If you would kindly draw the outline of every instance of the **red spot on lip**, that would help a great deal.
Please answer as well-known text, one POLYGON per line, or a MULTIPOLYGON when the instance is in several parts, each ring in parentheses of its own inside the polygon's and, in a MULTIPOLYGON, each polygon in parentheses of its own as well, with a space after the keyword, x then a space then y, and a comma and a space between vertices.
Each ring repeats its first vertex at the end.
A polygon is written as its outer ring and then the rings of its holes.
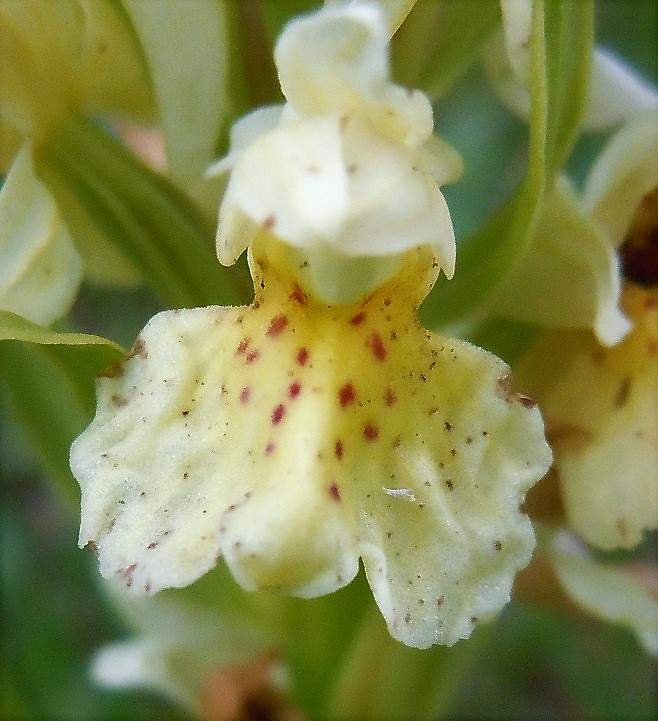
POLYGON ((350 319, 350 323, 353 325, 357 326, 361 324, 365 321, 366 317, 366 313, 363 311, 361 311, 350 319))
POLYGON ((299 365, 304 366, 306 365, 309 359, 309 351, 305 348, 300 348, 297 354, 297 361, 299 365))
POLYGON ((241 390, 239 398, 242 403, 247 403, 250 397, 251 393, 250 389, 249 387, 245 387, 241 390))
POLYGON ((271 455, 275 449, 276 445, 272 442, 268 442, 265 449, 265 454, 267 455, 271 455))
POLYGON ((397 401, 397 397, 395 393, 391 388, 387 388, 384 395, 384 399, 387 406, 392 406, 397 401))
POLYGON ((288 324, 288 317, 282 314, 275 317, 271 320, 268 330, 266 332, 267 335, 271 337, 276 337, 286 328, 288 324))
POLYGON ((293 399, 297 397, 301 391, 302 385, 298 382, 293 382, 289 387, 288 392, 289 398, 293 399))
POLYGON ((296 302, 301 305, 305 305, 307 301, 307 296, 306 294, 299 285, 295 284, 292 292, 290 296, 290 299, 296 302))
POLYGON ((336 440, 334 452, 337 459, 341 460, 343 458, 344 454, 344 446, 342 441, 338 440, 337 442, 336 440))
POLYGON ((258 350, 252 350, 246 357, 247 364, 253 362, 258 359, 259 355, 260 355, 258 350))
POLYGON ((264 228, 269 230, 273 228, 276 222, 276 217, 272 214, 270 214, 264 219, 262 224, 264 228))
POLYGON ((236 354, 241 354, 245 353, 250 343, 250 339, 248 338, 244 338, 239 344, 236 349, 236 354))
POLYGON ((368 339, 368 344, 373 354, 377 360, 382 361, 387 357, 387 352, 381 337, 378 332, 374 332, 368 339))
POLYGON ((285 414, 285 408, 283 404, 279 404, 272 412, 271 417, 271 421, 273 425, 278 425, 282 420, 285 414))
POLYGON ((333 500, 337 501, 335 502, 340 502, 341 498, 340 494, 340 490, 337 484, 336 483, 332 483, 329 489, 330 494, 333 500))
POLYGON ((365 425, 363 430, 363 434, 366 439, 370 441, 374 441, 378 438, 379 432, 377 426, 371 423, 365 425))
POLYGON ((354 402, 356 396, 356 392, 352 384, 353 383, 347 383, 339 389, 338 394, 339 403, 343 408, 354 402))

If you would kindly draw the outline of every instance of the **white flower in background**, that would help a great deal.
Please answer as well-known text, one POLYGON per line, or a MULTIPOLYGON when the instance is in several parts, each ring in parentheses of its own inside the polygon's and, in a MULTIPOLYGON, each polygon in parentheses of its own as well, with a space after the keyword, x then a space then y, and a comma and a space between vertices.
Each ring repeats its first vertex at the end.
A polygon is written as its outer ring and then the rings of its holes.
POLYGON ((540 416, 530 399, 510 393, 509 367, 493 356, 468 344, 429 333, 419 325, 415 312, 443 268, 452 273, 454 246, 451 222, 436 179, 449 177, 455 156, 432 153, 430 108, 425 98, 388 83, 386 30, 375 6, 323 10, 286 27, 275 54, 288 102, 275 129, 250 140, 246 124, 278 117, 270 109, 236 126, 234 168, 220 215, 219 258, 230 263, 248 245, 256 298, 249 308, 211 307, 160 313, 144 328, 129 358, 99 380, 97 417, 73 445, 70 464, 83 489, 80 545, 95 544, 102 573, 138 595, 190 584, 223 560, 242 587, 309 597, 330 593, 352 581, 362 560, 368 580, 392 636, 413 647, 454 643, 506 604, 515 572, 528 562, 534 543, 531 524, 518 508, 528 488, 542 476, 551 461, 540 416))

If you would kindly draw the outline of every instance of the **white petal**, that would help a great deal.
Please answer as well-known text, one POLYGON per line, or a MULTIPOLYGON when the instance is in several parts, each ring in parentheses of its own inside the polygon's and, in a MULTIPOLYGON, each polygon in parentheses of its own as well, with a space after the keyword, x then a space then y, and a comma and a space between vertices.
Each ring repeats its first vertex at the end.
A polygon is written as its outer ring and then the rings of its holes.
POLYGON ((283 92, 291 106, 301 117, 332 113, 345 114, 357 112, 367 117, 371 123, 387 136, 412 147, 421 145, 432 132, 433 123, 431 105, 422 93, 407 90, 391 83, 389 77, 388 34, 384 17, 377 5, 364 3, 345 7, 326 7, 319 12, 290 23, 280 37, 275 49, 275 59, 283 92))
POLYGON ((235 167, 221 208, 217 240, 219 257, 224 262, 233 260, 243 249, 246 236, 237 242, 244 215, 289 245, 353 257, 391 256, 422 245, 431 245, 447 275, 451 276, 454 268, 455 244, 451 221, 445 201, 434 180, 411 150, 389 141, 355 118, 345 121, 328 115, 284 126, 260 138, 244 152, 235 167))
POLYGON ((546 197, 541 215, 527 251, 517 268, 501 289, 494 303, 495 312, 523 321, 547 326, 573 328, 593 328, 601 342, 607 345, 613 345, 623 338, 630 328, 630 323, 618 307, 620 294, 620 269, 613 246, 597 225, 593 224, 580 208, 577 200, 565 180, 558 179, 556 186, 546 197))
POLYGON ((574 550, 573 539, 563 533, 555 537, 551 554, 557 575, 564 588, 577 603, 595 615, 606 621, 623 625, 634 632, 645 649, 654 656, 658 656, 658 602, 640 581, 613 566, 595 562, 581 549, 574 550))
POLYGON ((0 308, 11 311, 39 324, 47 325, 67 313, 76 295, 82 276, 81 261, 52 198, 33 170, 30 149, 26 144, 16 158, 0 192, 0 252, 2 259, 0 266, 0 308))
POLYGON ((583 204, 608 236, 615 247, 619 246, 625 237, 640 202, 644 196, 658 185, 658 120, 654 112, 639 117, 616 133, 599 155, 588 176, 584 192, 583 204))
POLYGON ((210 166, 206 172, 206 178, 208 178, 228 172, 232 169, 241 153, 253 142, 262 135, 278 126, 280 122, 283 109, 283 105, 273 105, 259 108, 236 121, 231 128, 229 153, 223 158, 210 166))
POLYGON ((603 48, 595 48, 592 63, 590 91, 584 123, 585 130, 592 132, 600 132, 620 123, 630 121, 637 116, 651 110, 658 111, 658 90, 643 80, 610 51, 603 48))

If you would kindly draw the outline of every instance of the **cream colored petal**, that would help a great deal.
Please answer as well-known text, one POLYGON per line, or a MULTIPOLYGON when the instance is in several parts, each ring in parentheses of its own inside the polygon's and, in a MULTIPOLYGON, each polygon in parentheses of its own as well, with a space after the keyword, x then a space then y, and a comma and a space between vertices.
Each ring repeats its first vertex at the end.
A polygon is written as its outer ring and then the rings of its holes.
POLYGON ((332 113, 340 114, 358 112, 365 116, 391 139, 416 147, 424 142, 431 133, 433 123, 430 103, 422 93, 407 90, 391 83, 389 78, 388 31, 383 13, 375 4, 361 3, 345 7, 329 6, 318 12, 290 23, 279 38, 275 50, 275 58, 283 93, 296 112, 304 116, 332 113))
POLYGON ((631 324, 618 307, 620 294, 620 271, 617 257, 609 240, 582 210, 577 199, 565 180, 558 177, 555 188, 549 192, 544 202, 542 212, 527 252, 519 265, 504 285, 493 303, 494 312, 521 321, 555 327, 578 328, 593 328, 601 342, 609 346, 624 338, 631 324))
POLYGON ((586 113, 583 123, 586 130, 592 132, 600 132, 620 123, 631 121, 634 117, 649 111, 658 112, 658 90, 635 74, 633 70, 611 52, 603 48, 595 48, 592 61, 590 91, 586 113))
POLYGON ((613 566, 595 562, 580 548, 574 546, 574 540, 564 533, 555 538, 551 555, 558 578, 568 593, 578 604, 603 620, 622 625, 630 629, 636 636, 645 649, 654 656, 658 656, 658 601, 639 580, 613 566))
POLYGON ((627 288, 625 292, 626 309, 636 326, 618 346, 604 349, 587 333, 554 332, 543 336, 514 370, 522 388, 536 397, 546 418, 567 518, 572 528, 589 543, 603 549, 630 548, 641 541, 643 530, 658 527, 658 484, 655 470, 658 466, 658 365, 655 358, 658 345, 658 301, 653 294, 627 288))
POLYGON ((584 206, 608 236, 616 248, 621 244, 630 226, 638 206, 643 197, 658 185, 658 116, 654 112, 640 116, 615 134, 600 154, 591 169, 586 182, 583 201, 584 206))
POLYGON ((244 152, 235 166, 221 207, 217 238, 218 256, 222 262, 231 262, 253 236, 243 230, 245 217, 251 220, 250 233, 259 225, 290 245, 352 257, 391 256, 421 245, 432 245, 442 267, 450 277, 454 267, 455 246, 454 235, 447 206, 433 178, 415 163, 415 154, 406 148, 390 142, 356 118, 345 121, 331 115, 284 126, 261 137, 244 152))
POLYGON ((518 507, 527 488, 544 473, 550 461, 538 411, 509 393, 506 365, 481 350, 427 334, 414 320, 414 304, 427 289, 418 278, 434 275, 427 249, 410 255, 402 272, 360 304, 328 307, 314 300, 282 270, 276 253, 253 262, 258 293, 254 307, 239 309, 208 308, 158 314, 144 330, 131 357, 113 377, 100 379, 98 410, 94 422, 72 447, 72 467, 83 491, 80 543, 95 543, 103 575, 123 582, 135 594, 191 583, 223 557, 238 582, 248 589, 269 589, 301 596, 316 596, 339 588, 352 580, 362 556, 373 591, 393 635, 409 645, 425 647, 467 636, 476 622, 493 614, 508 600, 513 574, 527 562, 533 545, 532 528, 518 507))
POLYGON ((236 121, 231 128, 229 153, 218 161, 212 164, 206 171, 206 178, 224 174, 232 169, 241 153, 253 142, 263 134, 277 127, 280 123, 283 107, 282 105, 273 105, 259 108, 236 121))
POLYGON ((81 261, 51 196, 33 171, 30 147, 25 145, 16 158, 0 192, 0 308, 16 313, 38 324, 47 325, 67 313, 77 292, 82 276, 81 261))

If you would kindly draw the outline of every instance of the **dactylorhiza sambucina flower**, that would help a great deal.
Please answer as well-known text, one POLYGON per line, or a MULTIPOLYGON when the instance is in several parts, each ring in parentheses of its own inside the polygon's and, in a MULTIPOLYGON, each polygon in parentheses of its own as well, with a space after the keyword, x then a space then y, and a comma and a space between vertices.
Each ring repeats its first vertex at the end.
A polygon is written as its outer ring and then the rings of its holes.
POLYGON ((640 542, 644 530, 658 527, 658 487, 655 474, 658 444, 658 306, 656 264, 656 229, 658 221, 658 127, 653 116, 639 117, 614 136, 592 167, 585 187, 583 205, 620 257, 624 280, 621 305, 633 328, 618 344, 605 348, 592 332, 555 330, 542 335, 514 370, 521 387, 538 399, 545 415, 555 457, 554 467, 559 479, 562 500, 569 525, 590 544, 602 549, 631 548, 640 542))
POLYGON ((249 308, 212 307, 164 312, 152 319, 140 335, 129 358, 99 380, 97 417, 72 447, 72 468, 83 489, 80 544, 94 543, 103 575, 124 583, 131 593, 142 594, 189 584, 222 561, 242 587, 308 597, 329 593, 349 583, 363 562, 372 591, 393 636, 414 647, 454 643, 505 605, 515 572, 528 562, 534 542, 530 521, 518 510, 527 489, 543 475, 551 461, 539 413, 530 400, 510 393, 509 367, 482 349, 424 331, 415 314, 442 267, 452 272, 454 241, 449 215, 433 174, 448 173, 438 157, 424 154, 433 127, 427 99, 392 85, 388 78, 386 30, 376 6, 324 9, 287 27, 277 46, 276 57, 288 105, 278 114, 281 122, 234 154, 235 165, 220 213, 219 257, 232 262, 247 243, 256 296, 249 308))

